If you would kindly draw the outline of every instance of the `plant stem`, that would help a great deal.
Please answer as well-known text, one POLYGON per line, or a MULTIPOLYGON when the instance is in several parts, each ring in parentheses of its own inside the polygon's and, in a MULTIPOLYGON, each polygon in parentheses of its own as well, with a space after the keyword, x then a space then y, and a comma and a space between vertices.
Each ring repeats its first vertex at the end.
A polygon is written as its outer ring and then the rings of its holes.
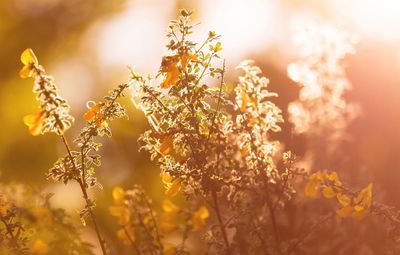
POLYGON ((0 219, 3 223, 9 236, 10 236, 9 240, 11 244, 15 249, 19 250, 19 246, 17 241, 9 224, 4 218, 0 216, 0 219))
POLYGON ((126 226, 123 226, 123 229, 131 244, 135 251, 138 255, 141 255, 141 253, 137 246, 136 245, 134 241, 130 235, 127 229, 126 230, 126 226))
MULTIPOLYGON (((83 196, 84 199, 86 203, 86 207, 92 220, 95 230, 98 239, 102 250, 103 255, 107 255, 106 247, 105 246, 105 242, 102 237, 97 223, 96 218, 91 206, 91 202, 89 198, 87 193, 87 189, 85 185, 84 179, 78 178, 74 179, 79 183, 83 196)), ((71 163, 72 164, 75 171, 78 172, 78 169, 73 158, 71 150, 65 137, 63 133, 61 136, 64 145, 68 153, 71 163)))
POLYGON ((333 214, 329 214, 328 216, 323 218, 319 221, 314 224, 309 230, 308 232, 307 232, 302 236, 293 244, 288 248, 287 253, 287 254, 291 254, 294 253, 295 249, 313 232, 321 225, 332 218, 335 215, 333 214))
POLYGON ((212 196, 214 203, 214 207, 217 217, 222 234, 226 249, 226 254, 229 255, 231 254, 229 242, 226 231, 221 214, 217 198, 217 195, 215 191, 212 192, 212 196))

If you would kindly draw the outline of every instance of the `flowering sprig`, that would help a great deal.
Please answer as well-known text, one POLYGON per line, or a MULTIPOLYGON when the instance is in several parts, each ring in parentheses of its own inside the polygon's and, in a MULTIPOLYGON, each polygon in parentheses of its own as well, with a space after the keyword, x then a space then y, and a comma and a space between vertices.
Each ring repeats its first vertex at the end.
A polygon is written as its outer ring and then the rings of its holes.
POLYGON ((36 114, 28 115, 24 117, 24 122, 29 128, 29 132, 34 136, 51 132, 61 135, 69 128, 70 128, 74 119, 69 113, 70 106, 68 105, 67 101, 60 96, 52 76, 47 75, 43 67, 39 63, 37 58, 31 48, 27 48, 21 55, 21 61, 24 65, 20 72, 21 78, 26 78, 33 77, 34 81, 33 92, 37 95, 36 99, 40 102, 40 111, 36 114))
POLYGON ((329 173, 325 171, 318 171, 309 176, 309 181, 305 188, 305 195, 311 198, 317 198, 322 191, 323 196, 328 199, 336 198, 337 201, 342 207, 336 211, 337 216, 342 218, 351 217, 357 220, 361 220, 368 216, 371 211, 372 203, 372 182, 358 193, 351 192, 343 186, 336 172, 329 173))
POLYGON ((85 217, 89 217, 93 220, 94 227, 102 249, 103 254, 107 254, 105 243, 101 235, 93 210, 95 206, 95 201, 88 196, 88 189, 96 185, 102 187, 96 180, 94 167, 101 165, 100 156, 91 152, 99 150, 101 144, 94 141, 97 136, 111 136, 111 130, 107 122, 117 118, 127 117, 125 109, 116 100, 124 95, 124 91, 130 86, 129 82, 121 85, 109 92, 109 95, 105 96, 103 102, 96 103, 88 102, 89 111, 84 114, 83 118, 87 121, 85 126, 79 135, 74 141, 77 151, 69 145, 64 133, 72 124, 73 119, 68 113, 70 107, 65 100, 60 97, 57 93, 57 88, 53 82, 53 78, 45 74, 43 67, 39 65, 36 57, 31 49, 26 49, 21 56, 21 60, 24 66, 20 72, 22 78, 35 77, 34 92, 38 94, 37 100, 41 102, 41 110, 37 117, 28 117, 24 120, 29 125, 31 134, 36 135, 40 133, 53 132, 57 133, 61 138, 68 153, 63 157, 58 159, 52 168, 48 172, 47 177, 56 181, 60 181, 66 184, 71 181, 77 182, 81 189, 83 197, 86 203, 85 208, 81 210, 80 215, 83 225, 86 225, 85 217), (27 122, 28 119, 33 122, 27 122))

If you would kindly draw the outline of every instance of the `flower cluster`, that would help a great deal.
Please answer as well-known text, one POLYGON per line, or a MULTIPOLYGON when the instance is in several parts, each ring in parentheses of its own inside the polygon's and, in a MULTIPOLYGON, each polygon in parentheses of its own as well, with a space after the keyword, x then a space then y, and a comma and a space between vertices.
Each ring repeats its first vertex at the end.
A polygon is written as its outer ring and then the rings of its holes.
POLYGON ((24 122, 28 127, 31 134, 35 136, 49 132, 53 132, 59 135, 63 134, 68 128, 70 128, 74 119, 69 113, 70 108, 66 100, 59 95, 53 77, 46 74, 45 70, 39 63, 37 58, 31 48, 27 48, 21 55, 21 61, 24 65, 20 72, 21 79, 22 78, 34 77, 34 81, 33 92, 37 95, 36 99, 40 102, 40 111, 36 114, 28 115, 24 117, 24 122))
POLYGON ((308 184, 306 184, 305 191, 306 196, 313 198, 317 198, 321 192, 325 198, 329 199, 336 198, 337 201, 342 207, 336 211, 337 216, 344 218, 351 216, 353 218, 357 220, 362 220, 371 212, 372 202, 372 183, 368 185, 358 193, 351 192, 343 186, 336 172, 319 171, 310 175, 308 184))

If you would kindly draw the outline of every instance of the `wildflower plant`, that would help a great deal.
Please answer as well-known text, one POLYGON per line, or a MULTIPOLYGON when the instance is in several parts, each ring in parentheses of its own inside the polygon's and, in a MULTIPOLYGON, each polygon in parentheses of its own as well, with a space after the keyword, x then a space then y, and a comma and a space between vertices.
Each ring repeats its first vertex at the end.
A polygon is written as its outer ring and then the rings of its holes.
POLYGON ((193 43, 188 37, 192 32, 190 21, 190 12, 182 11, 179 20, 170 22, 170 31, 167 35, 171 40, 166 49, 171 50, 171 55, 163 57, 159 74, 163 78, 159 85, 151 77, 134 74, 133 99, 136 106, 144 112, 152 128, 144 133, 140 139, 143 149, 148 150, 152 158, 157 160, 161 169, 161 177, 166 189, 166 196, 174 196, 181 191, 189 199, 197 199, 206 203, 212 210, 211 217, 215 223, 211 225, 205 237, 210 246, 210 251, 227 254, 253 252, 264 248, 276 252, 281 251, 279 235, 277 228, 276 210, 280 207, 283 201, 289 198, 293 192, 290 184, 295 172, 301 171, 290 166, 295 157, 290 152, 284 153, 284 159, 279 160, 277 142, 270 139, 270 133, 280 131, 279 124, 283 122, 281 111, 270 99, 278 95, 268 90, 268 79, 260 76, 261 70, 249 61, 243 62, 238 68, 244 71, 235 90, 235 99, 230 99, 225 90, 224 75, 226 71, 224 61, 220 67, 215 67, 212 63, 220 58, 221 45, 216 34, 211 32, 202 44, 193 43), (218 79, 219 87, 204 84, 205 77, 218 79), (269 247, 270 236, 264 233, 273 233, 275 245, 269 247), (278 163, 284 167, 279 168, 278 163))
POLYGON ((74 141, 75 148, 70 146, 64 134, 67 129, 71 126, 74 119, 69 113, 69 106, 66 101, 58 94, 56 86, 54 82, 54 78, 46 74, 43 67, 39 63, 35 55, 31 49, 26 49, 21 56, 21 61, 24 65, 20 72, 21 78, 34 77, 34 87, 33 91, 37 94, 37 99, 40 103, 40 112, 35 116, 28 116, 24 118, 24 122, 28 125, 30 133, 34 135, 44 134, 48 132, 53 132, 60 136, 66 150, 66 155, 58 159, 54 165, 47 173, 47 178, 66 184, 70 182, 77 182, 79 185, 86 204, 84 209, 80 210, 80 216, 83 225, 86 225, 85 218, 90 217, 93 223, 103 254, 107 254, 107 250, 94 213, 95 201, 88 194, 88 189, 97 186, 101 187, 95 176, 94 167, 101 165, 100 156, 96 152, 101 147, 101 143, 95 142, 95 138, 99 136, 106 136, 111 137, 111 130, 108 124, 112 119, 127 117, 126 110, 116 100, 123 96, 124 91, 130 86, 130 83, 121 84, 116 88, 110 91, 108 95, 104 97, 104 101, 96 103, 91 101, 87 104, 88 110, 83 117, 86 121, 86 125, 74 141))

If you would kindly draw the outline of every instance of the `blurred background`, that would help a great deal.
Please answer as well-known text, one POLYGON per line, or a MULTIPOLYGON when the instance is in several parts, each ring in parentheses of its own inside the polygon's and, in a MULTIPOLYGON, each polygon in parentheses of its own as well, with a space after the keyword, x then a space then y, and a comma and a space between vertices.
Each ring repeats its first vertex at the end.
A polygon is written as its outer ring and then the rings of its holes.
MULTIPOLYGON (((32 80, 21 80, 18 75, 21 65, 19 57, 24 48, 32 48, 47 72, 55 77, 61 93, 72 105, 72 114, 76 119, 74 127, 65 135, 72 140, 84 124, 82 114, 87 110, 85 105, 88 100, 100 100, 107 91, 128 79, 128 66, 135 66, 135 70, 144 73, 157 73, 162 56, 168 53, 164 46, 168 41, 166 35, 169 20, 177 18, 178 9, 185 8, 195 10, 194 19, 199 23, 195 28, 194 40, 201 41, 211 29, 222 35, 223 55, 227 62, 227 82, 235 84, 238 74, 234 68, 242 59, 253 58, 271 81, 271 90, 281 94, 276 102, 283 110, 286 116, 287 104, 298 97, 298 86, 289 80, 286 70, 287 64, 298 59, 298 50, 293 42, 293 34, 305 23, 311 21, 324 21, 358 35, 357 53, 346 58, 347 74, 354 87, 346 96, 347 101, 360 104, 361 114, 351 124, 348 130, 351 140, 341 147, 344 156, 337 165, 341 172, 348 173, 352 181, 361 186, 371 180, 380 192, 379 199, 390 205, 400 206, 400 198, 392 194, 399 194, 400 118, 400 2, 393 0, 300 0, 175 0, 0 0, 0 179, 2 183, 21 183, 31 186, 40 186, 45 190, 56 194, 52 200, 55 206, 63 207, 77 218, 76 211, 83 206, 78 186, 54 184, 45 179, 45 173, 65 150, 56 135, 31 137, 22 121, 23 116, 35 112, 38 106, 32 93, 32 80)), ((126 188, 135 183, 141 183, 158 205, 164 195, 157 167, 149 161, 147 153, 138 151, 137 137, 149 127, 143 115, 126 99, 122 100, 129 112, 129 120, 119 120, 112 123, 113 139, 104 140, 102 165, 96 172, 105 189, 95 191, 98 205, 97 213, 104 219, 108 219, 107 207, 111 204, 111 190, 114 185, 120 185, 126 188)), ((290 125, 285 125, 280 138, 297 154, 302 155, 306 146, 303 138, 289 136, 290 125)), ((106 231, 114 232, 115 222, 108 220, 105 224, 106 231)))

